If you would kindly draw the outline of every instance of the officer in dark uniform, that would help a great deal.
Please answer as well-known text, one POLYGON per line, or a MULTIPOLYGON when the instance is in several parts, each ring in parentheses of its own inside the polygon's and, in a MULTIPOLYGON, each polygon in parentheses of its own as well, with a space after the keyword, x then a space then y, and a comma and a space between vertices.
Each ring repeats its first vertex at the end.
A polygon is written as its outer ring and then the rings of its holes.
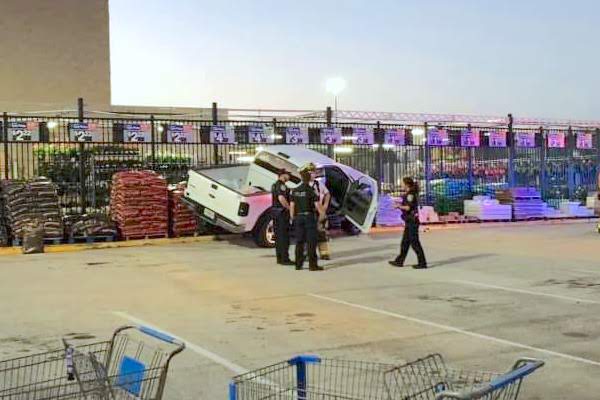
POLYGON ((423 269, 427 268, 427 264, 424 252, 419 239, 419 224, 420 226, 418 211, 419 206, 418 202, 419 190, 418 185, 411 177, 405 177, 402 182, 404 192, 402 196, 402 203, 398 208, 402 210, 402 216, 405 223, 405 227, 400 249, 400 253, 394 261, 390 261, 389 264, 396 267, 403 267, 407 255, 410 247, 412 247, 416 254, 418 259, 418 265, 414 266, 415 269, 423 269))
POLYGON ((289 188, 285 185, 290 178, 289 172, 281 169, 278 174, 278 179, 273 185, 271 189, 272 197, 272 212, 274 224, 277 263, 281 265, 294 265, 289 256, 289 251, 290 209, 289 199, 290 193, 289 188))
POLYGON ((311 174, 307 171, 301 171, 302 183, 292 191, 290 208, 293 218, 294 230, 297 243, 295 251, 296 261, 296 270, 302 270, 304 261, 304 247, 306 243, 308 248, 309 271, 320 271, 324 268, 317 266, 317 213, 322 214, 321 206, 317 195, 310 185, 311 174))

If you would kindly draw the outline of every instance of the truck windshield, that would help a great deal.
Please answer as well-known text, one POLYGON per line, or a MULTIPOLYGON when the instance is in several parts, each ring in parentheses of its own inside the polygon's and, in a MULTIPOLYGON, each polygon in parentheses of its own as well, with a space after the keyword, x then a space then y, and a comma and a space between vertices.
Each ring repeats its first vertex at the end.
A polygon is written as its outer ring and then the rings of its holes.
POLYGON ((298 184, 301 180, 298 174, 297 167, 293 164, 286 160, 276 155, 266 152, 259 152, 255 157, 254 163, 259 166, 268 170, 273 173, 277 174, 281 169, 285 169, 286 171, 290 172, 290 179, 292 183, 298 184))

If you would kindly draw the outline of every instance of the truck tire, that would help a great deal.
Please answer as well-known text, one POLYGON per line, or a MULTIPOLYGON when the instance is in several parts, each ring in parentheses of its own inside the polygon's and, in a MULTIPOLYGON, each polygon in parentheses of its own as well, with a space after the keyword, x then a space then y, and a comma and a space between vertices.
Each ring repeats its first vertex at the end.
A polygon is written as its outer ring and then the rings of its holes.
POLYGON ((256 225, 253 231, 253 237, 255 242, 259 247, 268 248, 275 248, 274 231, 274 222, 270 214, 266 214, 261 216, 256 225))
POLYGON ((352 236, 356 236, 360 234, 361 232, 357 227, 345 218, 341 221, 341 228, 347 235, 352 236))

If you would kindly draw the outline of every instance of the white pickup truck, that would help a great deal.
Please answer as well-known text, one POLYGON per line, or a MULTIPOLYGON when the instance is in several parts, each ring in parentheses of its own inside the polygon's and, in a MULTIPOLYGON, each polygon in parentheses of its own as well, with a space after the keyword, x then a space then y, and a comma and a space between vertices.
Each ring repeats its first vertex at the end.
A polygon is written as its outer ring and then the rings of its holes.
POLYGON ((206 168, 197 168, 189 171, 188 183, 184 199, 193 206, 203 221, 234 233, 251 233, 258 245, 262 247, 274 247, 274 238, 271 213, 272 200, 270 190, 277 177, 277 173, 281 168, 291 172, 291 179, 288 185, 292 189, 300 183, 299 168, 310 161, 317 165, 317 175, 321 184, 325 184, 331 193, 332 199, 328 212, 331 218, 342 218, 341 225, 346 231, 358 230, 368 233, 374 219, 378 202, 378 193, 376 180, 348 166, 338 163, 322 154, 300 146, 273 145, 265 147, 255 155, 253 162, 248 165, 240 165, 206 168))

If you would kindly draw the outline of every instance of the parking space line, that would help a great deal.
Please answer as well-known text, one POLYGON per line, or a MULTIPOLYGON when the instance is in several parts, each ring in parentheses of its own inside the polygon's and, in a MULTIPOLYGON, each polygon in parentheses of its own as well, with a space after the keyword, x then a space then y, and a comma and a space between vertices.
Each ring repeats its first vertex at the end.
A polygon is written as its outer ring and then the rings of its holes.
POLYGON ((590 365, 600 367, 600 362, 584 358, 528 345, 499 338, 459 328, 422 319, 412 317, 396 313, 346 301, 317 294, 309 293, 308 296, 322 300, 382 315, 393 318, 407 321, 422 325, 436 328, 444 331, 456 333, 500 344, 522 349, 533 351, 555 357, 590 365))
POLYGON ((451 282, 467 285, 490 289, 512 292, 519 293, 536 296, 540 296, 554 298, 574 302, 592 304, 600 304, 600 301, 597 301, 567 296, 560 295, 541 292, 533 291, 522 289, 511 288, 500 286, 476 282, 463 280, 454 280, 451 282))
POLYGON ((238 375, 243 374, 249 371, 248 369, 238 365, 227 359, 204 348, 165 330, 150 323, 122 311, 112 311, 113 314, 121 318, 139 325, 143 325, 162 332, 175 338, 185 343, 187 348, 200 355, 224 367, 238 375))

